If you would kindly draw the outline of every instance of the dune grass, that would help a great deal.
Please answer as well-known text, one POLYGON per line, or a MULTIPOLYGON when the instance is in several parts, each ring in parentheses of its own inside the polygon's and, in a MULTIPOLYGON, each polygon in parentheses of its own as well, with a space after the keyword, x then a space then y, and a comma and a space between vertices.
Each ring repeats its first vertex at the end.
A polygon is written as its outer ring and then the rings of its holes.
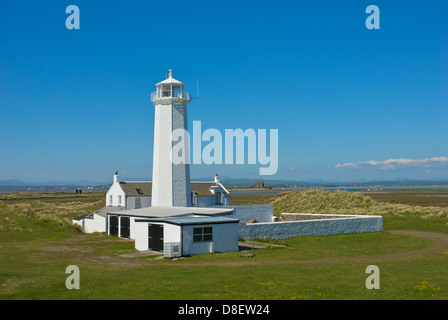
POLYGON ((2 213, 0 216, 0 231, 12 230, 16 231, 20 231, 23 229, 32 232, 32 229, 30 225, 27 221, 33 218, 45 221, 51 221, 63 226, 72 226, 72 219, 79 216, 93 212, 104 206, 104 201, 100 200, 92 202, 81 202, 77 201, 63 202, 46 202, 38 200, 32 201, 25 201, 5 204, 5 203, 0 202, 0 210, 2 213))
POLYGON ((376 201, 367 195, 355 192, 310 190, 308 191, 293 191, 276 195, 270 202, 274 207, 274 214, 279 215, 282 213, 316 213, 339 214, 370 215, 393 216, 397 217, 402 216, 415 215, 419 215, 423 218, 440 217, 448 217, 448 208, 441 207, 421 206, 416 206, 404 204, 383 202, 376 201))

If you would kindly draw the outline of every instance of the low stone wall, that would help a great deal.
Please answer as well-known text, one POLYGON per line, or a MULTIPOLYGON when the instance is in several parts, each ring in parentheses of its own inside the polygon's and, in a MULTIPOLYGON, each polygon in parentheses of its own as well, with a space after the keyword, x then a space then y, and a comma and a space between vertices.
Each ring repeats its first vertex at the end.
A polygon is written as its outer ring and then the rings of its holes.
MULTIPOLYGON (((249 224, 239 223, 239 237, 245 240, 249 240, 257 238, 266 239, 284 239, 297 236, 317 236, 337 234, 350 233, 375 232, 383 230, 383 221, 381 216, 347 215, 342 216, 336 215, 326 215, 328 219, 316 219, 293 221, 285 221, 266 223, 253 223, 249 224)), ((321 215, 305 214, 313 216, 319 216, 321 215)))

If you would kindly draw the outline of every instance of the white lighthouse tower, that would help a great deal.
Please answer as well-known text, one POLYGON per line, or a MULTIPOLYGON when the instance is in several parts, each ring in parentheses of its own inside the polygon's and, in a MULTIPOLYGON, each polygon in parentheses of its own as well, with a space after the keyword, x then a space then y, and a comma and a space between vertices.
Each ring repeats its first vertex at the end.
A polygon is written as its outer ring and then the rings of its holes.
POLYGON ((169 75, 167 79, 156 84, 157 90, 151 94, 151 100, 155 105, 154 145, 153 166, 152 193, 151 206, 157 206, 170 207, 175 206, 186 207, 191 205, 190 167, 188 163, 174 164, 172 160, 172 134, 174 130, 179 129, 187 130, 187 104, 191 101, 190 94, 185 91, 185 85, 172 77, 172 70, 169 70, 169 75))

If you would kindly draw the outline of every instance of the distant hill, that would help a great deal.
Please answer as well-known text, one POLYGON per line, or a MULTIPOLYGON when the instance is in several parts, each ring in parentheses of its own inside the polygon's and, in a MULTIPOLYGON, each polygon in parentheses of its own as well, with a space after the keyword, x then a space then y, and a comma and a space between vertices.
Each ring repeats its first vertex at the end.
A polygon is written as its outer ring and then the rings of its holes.
MULTIPOLYGON (((323 187, 350 186, 360 187, 363 186, 382 186, 386 187, 403 186, 430 186, 434 185, 441 186, 448 186, 448 180, 405 180, 407 179, 388 181, 348 181, 344 182, 318 181, 306 181, 284 180, 257 179, 258 180, 263 180, 265 185, 269 185, 274 188, 303 187, 308 187, 319 186, 323 187)), ((230 188, 234 186, 241 188, 248 187, 254 183, 256 179, 227 179, 220 178, 221 183, 230 188)))
POLYGON ((111 182, 105 183, 96 182, 88 180, 66 181, 54 181, 32 182, 27 182, 20 180, 15 179, 13 180, 0 180, 0 186, 16 186, 29 187, 34 186, 32 187, 41 186, 68 186, 72 187, 89 186, 99 186, 104 185, 111 184, 111 182))
MULTIPOLYGON (((238 188, 245 188, 253 185, 255 181, 263 180, 265 185, 269 185, 274 188, 303 187, 308 187, 319 186, 324 187, 347 186, 383 186, 387 187, 402 186, 429 186, 433 185, 440 186, 448 186, 448 180, 435 179, 433 180, 417 180, 405 179, 385 181, 332 181, 317 180, 303 181, 292 180, 272 179, 261 179, 241 178, 235 179, 230 177, 220 176, 220 181, 227 187, 231 188, 235 186, 238 188)), ((87 180, 50 181, 36 182, 27 182, 16 179, 11 179, 7 180, 0 180, 0 187, 85 187, 90 186, 97 187, 101 186, 106 187, 111 185, 112 181, 102 182, 87 180)), ((130 178, 122 177, 120 181, 149 181, 152 179, 144 178, 130 178)), ((192 178, 191 181, 212 181, 209 176, 204 178, 192 178)))

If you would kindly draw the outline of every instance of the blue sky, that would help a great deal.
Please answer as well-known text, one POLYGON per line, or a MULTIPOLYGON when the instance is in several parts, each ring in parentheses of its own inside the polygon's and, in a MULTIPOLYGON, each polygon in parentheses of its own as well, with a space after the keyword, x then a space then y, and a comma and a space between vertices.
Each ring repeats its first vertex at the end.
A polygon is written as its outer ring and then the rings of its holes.
POLYGON ((448 116, 448 1, 173 1, 167 3, 163 1, 18 1, 2 0, 0 6, 0 180, 19 179, 32 182, 76 180, 109 181, 115 169, 125 178, 151 178, 153 137, 154 106, 150 101, 150 92, 155 90, 154 84, 164 79, 168 69, 173 69, 173 76, 187 85, 187 90, 196 95, 196 79, 199 79, 199 99, 189 103, 189 122, 201 120, 203 129, 279 129, 278 171, 275 176, 258 176, 259 165, 191 165, 192 177, 201 178, 218 174, 234 178, 351 180, 412 178, 417 179, 448 178, 447 120, 448 116), (65 8, 72 3, 80 8, 80 30, 67 30, 65 8), (380 8, 380 30, 367 30, 365 8, 372 3, 380 8))

